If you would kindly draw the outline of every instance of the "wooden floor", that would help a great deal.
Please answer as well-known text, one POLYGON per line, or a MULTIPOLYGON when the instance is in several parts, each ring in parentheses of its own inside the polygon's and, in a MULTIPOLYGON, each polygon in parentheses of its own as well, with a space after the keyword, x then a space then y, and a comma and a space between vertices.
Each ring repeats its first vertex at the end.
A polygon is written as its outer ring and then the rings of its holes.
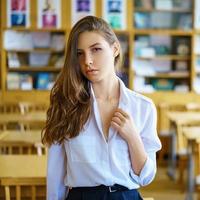
MULTIPOLYGON (((149 185, 140 189, 140 192, 143 197, 153 197, 154 199, 155 200, 185 200, 185 198, 186 194, 180 190, 180 185, 179 185, 174 181, 170 180, 166 173, 166 168, 160 167, 159 166, 158 171, 156 177, 153 182, 149 185)), ((194 198, 194 200, 198 199, 197 198, 195 193, 194 198)))

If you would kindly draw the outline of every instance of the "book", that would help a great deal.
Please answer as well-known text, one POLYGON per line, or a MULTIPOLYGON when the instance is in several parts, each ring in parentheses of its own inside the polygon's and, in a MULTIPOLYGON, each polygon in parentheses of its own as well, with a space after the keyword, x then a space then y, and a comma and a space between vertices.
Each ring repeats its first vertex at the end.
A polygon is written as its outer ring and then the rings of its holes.
POLYGON ((33 79, 31 75, 27 74, 21 74, 20 77, 20 88, 23 90, 32 90, 33 88, 33 79))
POLYGON ((16 26, 20 26, 27 27, 30 25, 30 11, 29 0, 7 0, 7 23, 8 27, 16 26))
POLYGON ((55 79, 54 75, 49 73, 40 73, 37 75, 36 88, 36 89, 43 90, 50 90, 52 87, 54 83, 55 79))
POLYGON ((51 48, 55 50, 62 51, 60 50, 64 50, 66 42, 65 35, 63 34, 53 34, 51 37, 51 48))
POLYGON ((27 49, 33 49, 32 38, 30 33, 26 32, 19 32, 11 30, 6 30, 4 33, 4 48, 7 50, 13 50, 20 49, 18 50, 27 49))
POLYGON ((91 15, 96 15, 96 8, 95 10, 96 5, 94 4, 96 4, 96 0, 75 0, 71 1, 71 12, 72 16, 71 17, 72 21, 72 25, 74 25, 77 21, 86 16, 91 15))
POLYGON ((151 27, 150 15, 149 13, 145 13, 135 12, 134 16, 135 22, 135 27, 139 29, 147 28, 151 27))
POLYGON ((154 0, 154 5, 156 9, 162 9, 169 10, 173 8, 173 0, 154 0))
POLYGON ((51 43, 51 36, 50 32, 33 32, 31 33, 32 39, 32 41, 34 48, 49 48, 51 43))
POLYGON ((16 52, 9 52, 7 53, 8 59, 8 67, 11 68, 19 68, 20 66, 20 62, 18 56, 16 52))
POLYGON ((20 89, 20 74, 18 73, 8 73, 7 76, 7 89, 10 90, 15 90, 20 89))
POLYGON ((29 65, 33 67, 37 67, 48 66, 50 55, 50 53, 37 53, 33 52, 29 54, 29 65))
POLYGON ((103 18, 110 24, 113 29, 126 29, 126 20, 127 15, 126 10, 126 1, 120 0, 103 0, 103 18))
POLYGON ((41 28, 60 28, 61 26, 61 1, 59 0, 53 0, 49 1, 43 0, 39 0, 37 1, 38 9, 38 15, 37 13, 38 19, 38 27, 41 28))

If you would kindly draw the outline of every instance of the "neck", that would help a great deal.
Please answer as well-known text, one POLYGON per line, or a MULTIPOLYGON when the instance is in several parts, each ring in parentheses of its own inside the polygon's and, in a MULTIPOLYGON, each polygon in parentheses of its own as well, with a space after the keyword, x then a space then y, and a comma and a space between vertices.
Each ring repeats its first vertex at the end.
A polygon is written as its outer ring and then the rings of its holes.
POLYGON ((97 83, 93 83, 92 85, 96 99, 98 100, 105 101, 111 101, 117 99, 119 99, 119 92, 120 94, 119 87, 119 81, 116 75, 111 79, 104 80, 102 81, 97 83))

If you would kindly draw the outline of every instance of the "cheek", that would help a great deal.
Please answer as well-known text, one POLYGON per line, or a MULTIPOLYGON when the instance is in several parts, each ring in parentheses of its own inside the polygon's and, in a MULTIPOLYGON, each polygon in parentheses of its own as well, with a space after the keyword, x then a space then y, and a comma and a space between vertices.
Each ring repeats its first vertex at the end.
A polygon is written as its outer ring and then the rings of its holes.
POLYGON ((114 58, 112 54, 110 53, 112 52, 106 52, 102 54, 100 54, 102 55, 98 57, 98 64, 103 64, 104 65, 109 64, 109 65, 113 63, 114 62, 114 58))

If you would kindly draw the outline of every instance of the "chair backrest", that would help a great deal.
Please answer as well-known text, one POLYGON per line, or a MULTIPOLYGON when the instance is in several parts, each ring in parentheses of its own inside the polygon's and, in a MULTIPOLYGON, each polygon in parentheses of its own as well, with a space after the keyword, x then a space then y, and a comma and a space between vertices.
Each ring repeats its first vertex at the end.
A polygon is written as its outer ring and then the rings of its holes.
POLYGON ((45 199, 45 188, 46 182, 45 178, 19 178, 21 179, 15 178, 7 178, 1 180, 1 184, 4 188, 5 194, 5 200, 11 200, 11 191, 14 186, 14 195, 16 200, 21 200, 23 191, 24 190, 30 189, 28 193, 29 195, 29 200, 31 197, 31 200, 36 200, 38 195, 37 191, 37 187, 41 192, 41 186, 43 190, 43 194, 42 195, 45 199), (24 186, 26 187, 23 187, 24 186))
MULTIPOLYGON (((38 151, 38 149, 34 144, 22 142, 1 142, 0 140, 0 154, 3 155, 20 154, 37 154, 41 155, 42 153, 39 154, 38 151)), ((40 150, 40 152, 44 152, 42 151, 40 150)))
POLYGON ((6 102, 8 103, 2 102, 4 103, 0 103, 0 113, 20 113, 21 111, 19 106, 18 103, 10 103, 6 102))
POLYGON ((143 198, 143 200, 154 200, 154 198, 150 197, 152 198, 143 198))
POLYGON ((26 102, 19 102, 19 105, 21 113, 23 114, 31 112, 40 111, 44 111, 46 112, 48 108, 48 106, 49 105, 40 103, 26 102))
POLYGON ((186 104, 186 109, 189 111, 200 111, 200 103, 191 102, 186 104))

